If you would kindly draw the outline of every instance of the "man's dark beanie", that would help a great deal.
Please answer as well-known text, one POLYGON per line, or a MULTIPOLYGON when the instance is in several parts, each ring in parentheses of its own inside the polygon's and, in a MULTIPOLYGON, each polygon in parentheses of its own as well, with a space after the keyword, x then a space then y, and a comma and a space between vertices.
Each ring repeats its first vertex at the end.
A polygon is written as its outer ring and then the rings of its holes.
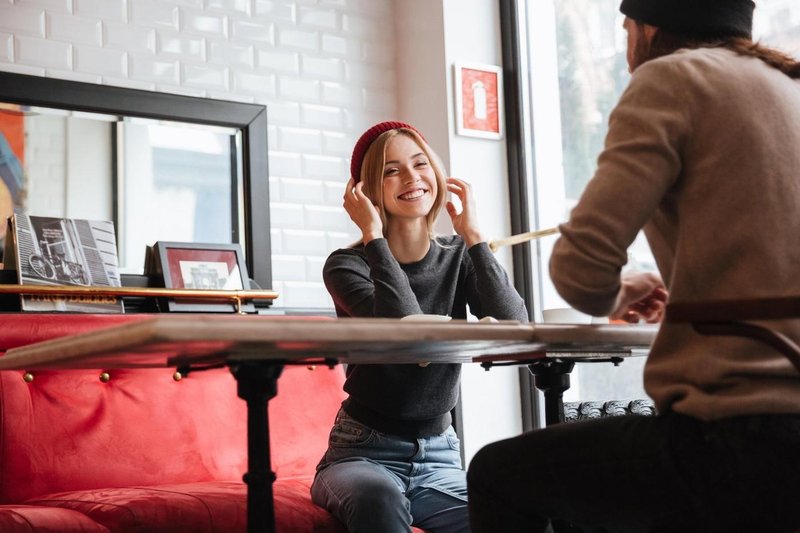
POLYGON ((752 37, 753 15, 755 5, 752 0, 622 0, 620 11, 631 19, 657 27, 669 32, 690 37, 709 38, 752 37))

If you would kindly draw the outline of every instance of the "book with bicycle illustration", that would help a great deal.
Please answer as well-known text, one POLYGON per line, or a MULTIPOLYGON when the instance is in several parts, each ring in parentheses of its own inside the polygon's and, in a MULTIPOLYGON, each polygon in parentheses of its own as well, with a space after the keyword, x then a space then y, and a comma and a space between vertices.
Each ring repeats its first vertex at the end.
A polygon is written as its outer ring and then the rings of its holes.
MULTIPOLYGON (((4 253, 5 268, 17 270, 19 283, 27 285, 66 286, 121 286, 115 232, 113 222, 36 216, 17 213, 8 218, 7 236, 4 253)), ((23 311, 53 311, 107 313, 123 313, 122 299, 114 296, 36 294, 21 296, 21 307, 23 311)))

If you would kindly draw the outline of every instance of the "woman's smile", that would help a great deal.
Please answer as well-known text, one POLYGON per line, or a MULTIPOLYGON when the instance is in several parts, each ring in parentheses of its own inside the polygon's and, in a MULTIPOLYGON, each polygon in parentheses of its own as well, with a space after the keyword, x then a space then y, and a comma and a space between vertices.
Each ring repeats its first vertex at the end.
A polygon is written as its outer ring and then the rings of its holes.
POLYGON ((419 199, 424 195, 428 193, 427 189, 421 188, 415 188, 415 189, 405 192, 399 195, 398 199, 406 201, 415 201, 419 199))

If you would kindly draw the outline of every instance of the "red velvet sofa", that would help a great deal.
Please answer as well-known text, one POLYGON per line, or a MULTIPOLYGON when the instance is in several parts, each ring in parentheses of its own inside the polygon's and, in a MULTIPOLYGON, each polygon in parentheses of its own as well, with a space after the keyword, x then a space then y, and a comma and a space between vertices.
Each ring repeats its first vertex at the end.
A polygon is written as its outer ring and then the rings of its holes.
MULTIPOLYGON (((241 478, 246 469, 246 405, 236 394, 236 383, 228 369, 196 371, 176 381, 172 369, 34 371, 27 376, 25 371, 0 371, 0 532, 191 532, 244 532, 246 528, 246 488, 241 478)), ((329 513, 311 503, 309 490, 316 464, 324 450, 332 419, 342 400, 343 368, 294 366, 285 369, 278 383, 278 396, 270 402, 272 465, 278 480, 274 483, 276 525, 279 532, 345 531, 329 513)), ((63 335, 140 319, 143 315, 64 315, 0 314, 0 356, 9 348, 63 335)))

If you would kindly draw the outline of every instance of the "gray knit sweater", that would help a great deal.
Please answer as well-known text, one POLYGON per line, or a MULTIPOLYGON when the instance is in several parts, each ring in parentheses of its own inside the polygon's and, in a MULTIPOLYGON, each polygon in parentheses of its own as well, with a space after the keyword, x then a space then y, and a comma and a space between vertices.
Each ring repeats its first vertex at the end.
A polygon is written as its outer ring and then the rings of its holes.
MULTIPOLYGON (((487 316, 524 321, 528 318, 524 302, 509 282, 506 274, 484 242, 467 249, 459 236, 439 237, 422 260, 409 264, 400 264, 393 256, 385 239, 376 239, 363 246, 335 251, 329 256, 323 271, 325 285, 332 296, 338 317, 368 317, 397 318, 419 313, 448 315, 455 319, 466 319, 468 306, 471 313, 480 318, 487 316)), ((343 405, 348 414, 370 427, 389 434, 417 437, 442 433, 451 423, 450 412, 457 402, 460 364, 435 364, 424 367, 416 365, 349 365, 344 389, 349 395, 343 405)))
MULTIPOLYGON (((562 230, 551 260, 551 276, 561 295, 575 308, 598 316, 611 312, 620 286, 620 269, 626 264, 626 250, 643 226, 672 302, 800 294, 800 84, 757 59, 742 57, 726 49, 685 50, 646 63, 637 69, 610 120, 605 148, 599 159, 597 172, 562 230)), ((671 410, 706 420, 758 413, 800 413, 800 374, 778 353, 754 341, 697 335, 689 326, 664 323, 661 327, 644 370, 645 387, 661 412, 671 410)), ((800 338, 799 321, 785 321, 779 326, 794 339, 800 338)))

